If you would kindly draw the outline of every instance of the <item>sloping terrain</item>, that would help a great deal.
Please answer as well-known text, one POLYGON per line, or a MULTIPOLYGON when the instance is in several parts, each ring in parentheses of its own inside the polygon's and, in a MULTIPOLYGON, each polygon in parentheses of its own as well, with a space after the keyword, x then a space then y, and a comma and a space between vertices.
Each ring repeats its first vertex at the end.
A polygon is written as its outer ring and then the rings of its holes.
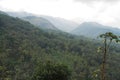
POLYGON ((120 29, 114 28, 107 26, 105 26, 95 22, 85 22, 83 23, 77 27, 77 28, 70 32, 73 34, 78 35, 82 35, 87 37, 96 38, 97 38, 97 36, 106 32, 112 32, 118 35, 120 35, 120 29))
POLYGON ((41 17, 32 16, 28 16, 21 19, 28 21, 32 24, 42 29, 47 29, 54 30, 58 30, 53 24, 46 19, 45 19, 41 17))
MULTIPOLYGON (((38 66, 39 62, 43 63, 48 60, 51 60, 55 62, 63 63, 70 67, 72 71, 72 79, 75 80, 90 80, 94 79, 92 76, 94 71, 98 69, 100 69, 100 65, 102 60, 102 56, 101 53, 97 53, 97 49, 100 44, 100 43, 91 40, 87 38, 73 36, 69 34, 60 32, 46 32, 34 26, 28 22, 22 20, 18 18, 14 18, 4 14, 0 14, 0 80, 30 80, 35 68, 38 66)), ((120 52, 119 48, 113 47, 111 47, 108 60, 107 61, 107 75, 109 80, 120 80, 120 75, 119 77, 120 71, 120 64, 119 66, 120 58, 120 52)), ((98 72, 98 80, 100 77, 100 72, 98 72)))
POLYGON ((76 23, 72 21, 61 18, 59 18, 48 16, 40 16, 48 20, 57 28, 65 32, 69 32, 76 28, 79 24, 76 23))

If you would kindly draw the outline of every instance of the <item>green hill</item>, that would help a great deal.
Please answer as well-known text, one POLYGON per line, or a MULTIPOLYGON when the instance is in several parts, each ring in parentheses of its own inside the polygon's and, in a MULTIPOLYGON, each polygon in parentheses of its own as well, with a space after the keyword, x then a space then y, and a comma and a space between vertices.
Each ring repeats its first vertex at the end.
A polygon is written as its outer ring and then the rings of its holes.
POLYGON ((24 16, 23 20, 28 21, 32 24, 42 29, 54 30, 57 31, 58 29, 50 22, 48 20, 41 17, 29 16, 25 17, 24 16))
MULTIPOLYGON (((93 72, 100 68, 101 60, 101 54, 97 52, 97 47, 101 44, 95 41, 91 40, 90 40, 83 37, 79 37, 71 35, 66 33, 58 32, 46 32, 34 26, 28 22, 22 20, 18 18, 14 18, 6 15, 4 14, 0 14, 0 80, 30 80, 30 79, 33 74, 34 70, 39 62, 43 63, 48 60, 51 60, 55 62, 63 63, 70 67, 72 71, 72 80, 93 80, 93 72)), ((120 80, 119 72, 120 66, 119 61, 120 63, 120 52, 119 48, 111 47, 110 52, 111 53, 107 61, 107 76, 109 80, 120 80)), ((100 76, 100 72, 98 72, 98 76, 97 79, 99 80, 100 76)))

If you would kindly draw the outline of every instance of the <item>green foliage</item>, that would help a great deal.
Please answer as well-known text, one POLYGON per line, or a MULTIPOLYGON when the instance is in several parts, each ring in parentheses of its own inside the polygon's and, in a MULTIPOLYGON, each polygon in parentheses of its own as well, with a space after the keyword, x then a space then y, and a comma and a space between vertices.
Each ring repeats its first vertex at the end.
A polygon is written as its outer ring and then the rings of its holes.
POLYGON ((68 67, 68 66, 58 63, 54 63, 50 61, 47 61, 49 62, 39 64, 39 65, 35 71, 31 80, 70 80, 71 72, 69 68, 68 67))
POLYGON ((110 40, 110 42, 113 40, 115 40, 117 43, 120 42, 120 38, 119 40, 120 37, 116 35, 111 32, 106 32, 105 34, 101 34, 100 36, 101 38, 105 38, 110 40))
MULTIPOLYGON (((4 76, 2 78, 6 79, 17 80, 30 80, 30 78, 33 74, 35 67, 39 66, 37 65, 40 60, 44 63, 49 59, 57 63, 63 63, 69 67, 73 70, 73 72, 71 76, 73 80, 92 80, 92 75, 95 70, 98 69, 102 59, 101 54, 96 54, 96 48, 101 45, 100 43, 90 39, 86 38, 80 36, 80 37, 73 36, 69 34, 61 32, 51 31, 44 31, 37 28, 32 25, 28 22, 23 21, 18 18, 14 18, 6 15, 0 14, 0 62, 1 70, 2 74, 0 76, 4 76)), ((110 55, 107 63, 108 71, 107 75, 109 80, 120 80, 119 74, 120 74, 119 70, 120 68, 119 61, 120 63, 120 50, 118 45, 118 48, 114 47, 110 47, 110 55)), ((53 65, 55 64, 50 63, 53 65)))
POLYGON ((119 41, 120 43, 120 41, 119 37, 111 32, 106 32, 105 34, 101 34, 100 37, 101 38, 105 39, 104 40, 104 45, 102 53, 103 51, 103 58, 101 70, 101 80, 107 80, 106 77, 106 64, 107 58, 108 50, 112 41, 115 40, 117 44, 119 41))

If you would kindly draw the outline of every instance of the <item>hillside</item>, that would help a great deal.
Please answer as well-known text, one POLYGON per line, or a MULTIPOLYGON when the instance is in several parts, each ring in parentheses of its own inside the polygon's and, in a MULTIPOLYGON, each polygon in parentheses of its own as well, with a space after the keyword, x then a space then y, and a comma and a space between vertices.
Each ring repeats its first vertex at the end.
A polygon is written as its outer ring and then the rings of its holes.
POLYGON ((56 25, 54 26, 61 30, 65 32, 69 32, 76 28, 79 24, 76 23, 72 21, 61 18, 59 18, 48 16, 40 16, 48 20, 54 25, 56 25))
POLYGON ((49 16, 43 15, 37 15, 25 12, 7 12, 7 14, 11 15, 9 16, 18 17, 24 19, 31 22, 36 25, 40 25, 40 23, 44 22, 42 20, 40 20, 40 18, 47 22, 50 21, 48 22, 52 24, 53 25, 55 25, 53 26, 60 30, 65 32, 69 32, 76 28, 79 24, 76 23, 72 21, 61 18, 49 16), (33 18, 28 20, 28 16, 29 17, 32 16, 32 17, 33 18), (39 23, 39 21, 42 21, 42 22, 39 23))
POLYGON ((26 21, 28 21, 32 24, 42 29, 47 29, 54 30, 58 30, 53 24, 46 19, 41 17, 32 16, 29 16, 21 18, 26 21))
POLYGON ((34 14, 25 12, 5 12, 9 15, 15 17, 19 17, 20 18, 30 16, 34 16, 34 14))
POLYGON ((112 32, 118 35, 120 35, 120 29, 109 27, 111 26, 105 26, 95 22, 85 22, 81 24, 77 27, 77 28, 70 32, 73 34, 78 35, 82 35, 87 37, 96 38, 97 38, 97 36, 103 33, 108 32, 112 32))
MULTIPOLYGON (((96 51, 97 49, 101 44, 98 42, 87 39, 83 37, 78 37, 70 35, 70 34, 58 32, 46 32, 34 26, 28 22, 22 20, 18 18, 14 18, 4 14, 0 14, 0 80, 30 80, 32 75, 33 75, 35 69, 38 65, 39 61, 43 63, 48 60, 51 60, 55 62, 63 63, 70 67, 72 71, 72 80, 92 80, 93 78, 92 76, 93 72, 100 68, 101 60, 101 54, 96 51)), ((117 64, 120 62, 120 52, 119 48, 113 47, 111 47, 109 57, 107 61, 107 75, 109 80, 120 80, 119 72, 120 66, 120 65, 117 64)), ((100 77, 100 72, 98 72, 98 80, 100 77)))

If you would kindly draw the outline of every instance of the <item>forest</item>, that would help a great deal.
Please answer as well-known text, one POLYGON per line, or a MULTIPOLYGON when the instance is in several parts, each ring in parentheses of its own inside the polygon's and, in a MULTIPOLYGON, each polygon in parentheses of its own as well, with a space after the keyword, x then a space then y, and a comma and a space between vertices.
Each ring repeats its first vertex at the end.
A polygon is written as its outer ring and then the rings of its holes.
MULTIPOLYGON (((98 39, 93 39, 87 38, 83 36, 77 36, 66 33, 61 31, 47 30, 43 30, 36 27, 30 23, 26 21, 24 21, 16 17, 16 18, 11 17, 6 14, 0 14, 0 80, 54 80, 100 80, 101 75, 100 72, 100 68, 102 61, 102 52, 97 51, 99 46, 103 46, 102 40, 98 39), (45 77, 40 78, 36 77, 37 75, 46 76, 45 74, 50 75, 54 77, 49 77, 45 78, 45 77), (50 70, 49 73, 44 73, 40 70, 46 70, 46 69, 50 70), (55 69, 56 73, 53 72, 55 69)), ((106 76, 107 80, 120 80, 120 63, 119 65, 120 59, 120 45, 118 44, 113 43, 110 48, 109 50, 109 54, 107 54, 106 76)))

